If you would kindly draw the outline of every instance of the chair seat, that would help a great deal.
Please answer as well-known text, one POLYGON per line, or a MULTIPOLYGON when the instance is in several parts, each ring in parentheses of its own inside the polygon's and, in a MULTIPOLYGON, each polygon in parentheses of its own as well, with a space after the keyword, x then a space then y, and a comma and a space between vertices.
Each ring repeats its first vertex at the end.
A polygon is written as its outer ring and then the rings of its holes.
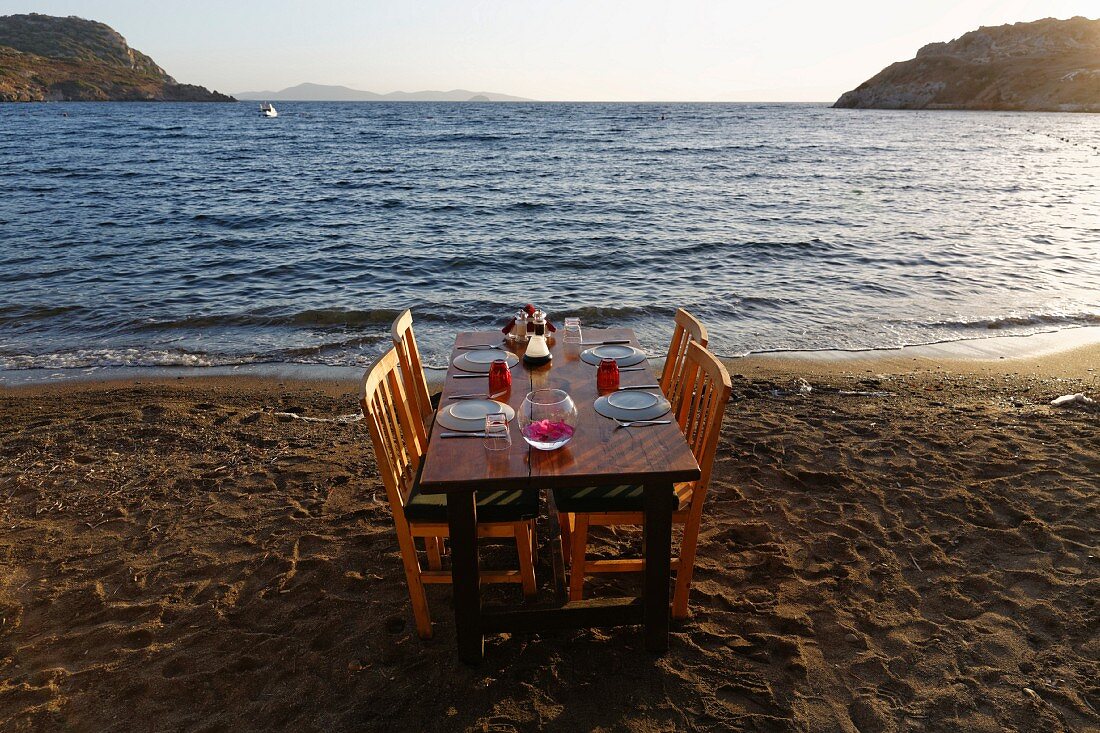
MULTIPOLYGON (((536 518, 538 512, 538 490, 503 490, 502 491, 476 492, 478 523, 507 522, 514 522, 536 518)), ((427 523, 447 522, 447 494, 423 494, 418 483, 413 489, 404 509, 407 521, 427 523)))
MULTIPOLYGON (((639 512, 644 510, 643 486, 639 485, 607 485, 591 487, 566 489, 554 489, 555 506, 559 512, 571 513, 639 512)), ((676 493, 670 492, 669 497, 673 512, 680 508, 680 499, 676 493)))

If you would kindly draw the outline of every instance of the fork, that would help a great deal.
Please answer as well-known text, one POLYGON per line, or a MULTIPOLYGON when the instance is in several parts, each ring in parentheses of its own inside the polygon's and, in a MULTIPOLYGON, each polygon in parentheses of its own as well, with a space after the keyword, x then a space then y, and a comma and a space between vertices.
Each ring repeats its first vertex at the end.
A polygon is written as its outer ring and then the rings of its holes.
POLYGON ((493 393, 492 394, 476 393, 453 395, 450 396, 446 399, 455 400, 478 399, 490 399, 504 394, 504 391, 493 393))
POLYGON ((652 425, 664 425, 671 424, 672 420, 638 420, 632 421, 625 422, 619 421, 615 429, 629 427, 637 425, 641 426, 652 425))

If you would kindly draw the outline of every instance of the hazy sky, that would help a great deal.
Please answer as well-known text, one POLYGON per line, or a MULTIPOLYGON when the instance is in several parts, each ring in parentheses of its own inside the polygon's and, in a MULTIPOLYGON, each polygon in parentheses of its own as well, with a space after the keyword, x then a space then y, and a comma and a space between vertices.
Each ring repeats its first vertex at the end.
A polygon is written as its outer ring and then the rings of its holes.
POLYGON ((717 0, 389 0, 381 3, 371 0, 127 0, 23 2, 0 0, 0 14, 30 12, 80 16, 108 23, 179 80, 231 92, 277 89, 307 81, 379 91, 465 88, 506 93, 546 100, 676 100, 831 101, 893 61, 910 58, 927 42, 949 40, 977 27, 1042 18, 1100 15, 1098 0, 923 0, 919 2, 820 0, 721 2, 717 0))

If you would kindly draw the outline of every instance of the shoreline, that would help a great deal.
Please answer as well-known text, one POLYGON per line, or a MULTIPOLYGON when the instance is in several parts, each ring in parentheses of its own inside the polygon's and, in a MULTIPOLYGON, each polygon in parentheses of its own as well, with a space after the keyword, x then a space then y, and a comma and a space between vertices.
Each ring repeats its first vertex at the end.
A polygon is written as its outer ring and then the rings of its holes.
POLYGON ((829 361, 857 360, 882 358, 894 355, 955 360, 983 361, 997 359, 1037 357, 1100 343, 1100 326, 1077 326, 1029 334, 1013 334, 968 338, 961 338, 895 347, 879 347, 852 349, 838 349, 772 350, 751 352, 740 358, 784 358, 829 361))
MULTIPOLYGON (((755 373, 801 373, 821 376, 859 372, 908 373, 916 371, 943 371, 955 373, 1004 372, 1084 377, 1099 375, 1095 370, 1100 363, 1100 326, 1084 326, 1028 335, 1007 335, 954 340, 921 345, 855 350, 817 350, 757 352, 735 357, 719 356, 732 373, 749 370, 755 373)), ((366 367, 287 363, 266 363, 207 367, 138 366, 0 370, 0 393, 40 389, 51 385, 70 389, 80 385, 116 385, 201 380, 267 382, 356 387, 366 367)), ((428 384, 435 389, 442 385, 444 369, 427 369, 428 384)), ((653 350, 655 372, 663 361, 663 349, 653 350)))
POLYGON ((1011 335, 959 340, 895 348, 855 351, 825 350, 757 353, 734 359, 722 359, 729 369, 761 373, 797 373, 820 376, 866 373, 908 374, 924 372, 960 374, 1003 374, 1100 379, 1100 327, 1087 326, 1029 335, 1011 335))

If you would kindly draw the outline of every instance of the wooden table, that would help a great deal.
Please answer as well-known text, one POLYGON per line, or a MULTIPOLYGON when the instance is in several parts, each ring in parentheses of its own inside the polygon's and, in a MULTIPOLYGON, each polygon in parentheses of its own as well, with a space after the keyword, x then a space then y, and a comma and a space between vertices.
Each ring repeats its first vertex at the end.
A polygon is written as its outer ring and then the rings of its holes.
MULTIPOLYGON (((580 361, 580 350, 590 347, 563 343, 560 333, 550 341, 551 363, 530 369, 522 362, 513 369, 513 384, 505 400, 518 411, 529 390, 554 387, 570 393, 578 409, 577 431, 569 445, 551 452, 530 448, 519 433, 518 419, 510 424, 514 441, 509 451, 486 451, 477 439, 441 439, 438 434, 446 430, 436 423, 423 461, 420 487, 425 493, 447 493, 456 631, 460 659, 471 664, 484 658, 484 633, 644 624, 646 648, 661 653, 668 645, 671 556, 671 497, 674 483, 699 479, 700 469, 677 424, 617 430, 615 421, 596 414, 592 405, 597 398, 596 367, 580 361), (481 608, 475 491, 515 488, 545 489, 627 483, 644 485, 644 541, 646 558, 642 598, 604 598, 571 602, 552 608, 489 611, 481 608)), ((461 372, 452 366, 446 379, 441 405, 448 405, 447 395, 487 392, 487 379, 455 379, 461 372)), ((631 329, 585 329, 584 341, 628 339, 632 345, 639 346, 631 329)), ((452 359, 462 352, 458 346, 501 341, 501 331, 459 333, 452 359)), ((651 370, 622 372, 621 386, 656 383, 656 376, 651 370)), ((522 356, 523 345, 505 347, 522 356)))

